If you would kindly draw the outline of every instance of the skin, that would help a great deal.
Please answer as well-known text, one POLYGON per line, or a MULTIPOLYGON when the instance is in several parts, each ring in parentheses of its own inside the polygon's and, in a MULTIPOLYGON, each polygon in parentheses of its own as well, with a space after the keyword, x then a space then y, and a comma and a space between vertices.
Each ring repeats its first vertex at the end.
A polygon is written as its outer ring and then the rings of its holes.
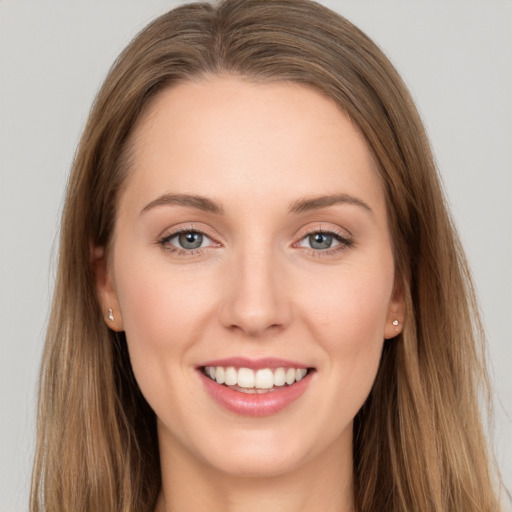
POLYGON ((96 250, 98 292, 106 318, 111 307, 116 320, 107 324, 115 330, 125 330, 133 369, 142 392, 156 413, 162 464, 163 490, 156 510, 179 511, 352 511, 352 424, 375 379, 383 344, 398 333, 405 309, 396 281, 384 194, 373 159, 361 134, 331 100, 304 86, 286 83, 258 84, 235 77, 219 76, 179 85, 162 92, 152 102, 132 133, 133 157, 130 173, 119 201, 112 246, 107 258, 102 248, 96 250), (206 361, 234 356, 287 358, 315 368, 305 394, 277 414, 257 418, 239 416, 222 408, 207 394, 196 368, 206 361), (208 212, 192 206, 171 204, 149 205, 164 194, 190 194, 203 196, 223 205, 223 214, 208 212), (342 202, 305 211, 289 212, 290 205, 303 198, 346 194, 367 206, 342 202), (206 233, 202 247, 194 251, 181 248, 173 233, 179 228, 206 233), (335 232, 350 241, 333 241, 330 249, 318 249, 308 236, 319 231, 335 232))

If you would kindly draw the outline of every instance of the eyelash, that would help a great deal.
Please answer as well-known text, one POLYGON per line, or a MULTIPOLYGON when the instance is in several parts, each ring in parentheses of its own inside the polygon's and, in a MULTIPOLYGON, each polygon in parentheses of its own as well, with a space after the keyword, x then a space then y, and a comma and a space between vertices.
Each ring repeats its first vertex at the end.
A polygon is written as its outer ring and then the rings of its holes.
POLYGON ((301 242, 309 236, 317 234, 332 236, 339 244, 333 247, 322 250, 309 247, 302 247, 316 257, 327 257, 336 255, 353 246, 354 242, 344 234, 334 229, 314 228, 304 234, 296 244, 301 242))
MULTIPOLYGON (((341 252, 353 246, 354 242, 344 234, 335 230, 330 230, 323 228, 315 228, 305 233, 298 241, 294 243, 294 247, 308 237, 317 234, 332 236, 339 244, 331 248, 322 250, 305 247, 301 247, 316 257, 327 257, 341 252)), ((199 253, 203 250, 211 247, 200 247, 196 249, 185 249, 170 245, 169 241, 183 233, 196 233, 206 237, 213 241, 209 235, 200 229, 194 228, 181 228, 161 238, 156 242, 166 251, 181 256, 193 256, 199 253)))
POLYGON ((178 247, 173 246, 169 244, 169 241, 183 233, 196 233, 206 237, 213 241, 211 237, 207 235, 204 231, 196 228, 188 227, 190 228, 180 228, 173 232, 160 238, 157 242, 164 250, 170 253, 176 254, 179 256, 192 256, 197 254, 206 248, 202 247, 195 249, 185 249, 178 247))

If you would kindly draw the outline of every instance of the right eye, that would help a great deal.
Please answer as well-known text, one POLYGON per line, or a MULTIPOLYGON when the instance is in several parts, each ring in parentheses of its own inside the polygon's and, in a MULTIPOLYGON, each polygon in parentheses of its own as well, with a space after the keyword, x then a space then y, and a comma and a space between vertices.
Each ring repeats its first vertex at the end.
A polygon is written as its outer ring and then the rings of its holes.
POLYGON ((164 236, 158 243, 167 250, 173 252, 179 252, 185 254, 187 253, 192 254, 199 249, 215 245, 215 243, 205 234, 196 230, 180 230, 180 231, 164 236))
POLYGON ((320 232, 316 232, 305 237, 301 242, 302 247, 309 247, 316 250, 324 250, 332 248, 337 246, 341 244, 340 237, 333 233, 320 232))

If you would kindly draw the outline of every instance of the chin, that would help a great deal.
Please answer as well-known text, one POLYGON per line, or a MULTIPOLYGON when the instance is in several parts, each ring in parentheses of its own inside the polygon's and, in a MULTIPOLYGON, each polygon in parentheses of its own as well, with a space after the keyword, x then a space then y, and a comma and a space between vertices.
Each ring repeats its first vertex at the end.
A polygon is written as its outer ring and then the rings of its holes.
MULTIPOLYGON (((337 447, 346 444, 343 436, 339 437, 329 431, 324 431, 320 437, 312 435, 305 429, 274 427, 275 428, 257 429, 232 429, 224 435, 220 434, 202 440, 203 442, 195 443, 196 456, 202 459, 214 470, 231 477, 254 478, 273 478, 292 474, 314 463, 316 459, 329 452, 333 453, 337 452, 337 447)), ((351 444, 351 437, 345 440, 351 444)))
POLYGON ((282 451, 270 451, 266 449, 262 449, 261 451, 253 450, 249 453, 229 453, 227 457, 223 457, 211 462, 212 469, 231 477, 250 478, 272 478, 281 476, 292 473, 302 466, 304 462, 299 454, 287 454, 282 451))

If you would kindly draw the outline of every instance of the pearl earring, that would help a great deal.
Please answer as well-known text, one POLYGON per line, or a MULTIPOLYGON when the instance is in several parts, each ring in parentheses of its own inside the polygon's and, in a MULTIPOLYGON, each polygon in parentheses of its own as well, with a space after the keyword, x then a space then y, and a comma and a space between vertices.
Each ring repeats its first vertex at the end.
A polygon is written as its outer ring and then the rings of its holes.
POLYGON ((108 319, 110 322, 114 322, 115 318, 114 317, 112 308, 109 308, 108 313, 108 319))
POLYGON ((399 325, 399 321, 396 319, 391 323, 395 326, 398 326, 399 325))

